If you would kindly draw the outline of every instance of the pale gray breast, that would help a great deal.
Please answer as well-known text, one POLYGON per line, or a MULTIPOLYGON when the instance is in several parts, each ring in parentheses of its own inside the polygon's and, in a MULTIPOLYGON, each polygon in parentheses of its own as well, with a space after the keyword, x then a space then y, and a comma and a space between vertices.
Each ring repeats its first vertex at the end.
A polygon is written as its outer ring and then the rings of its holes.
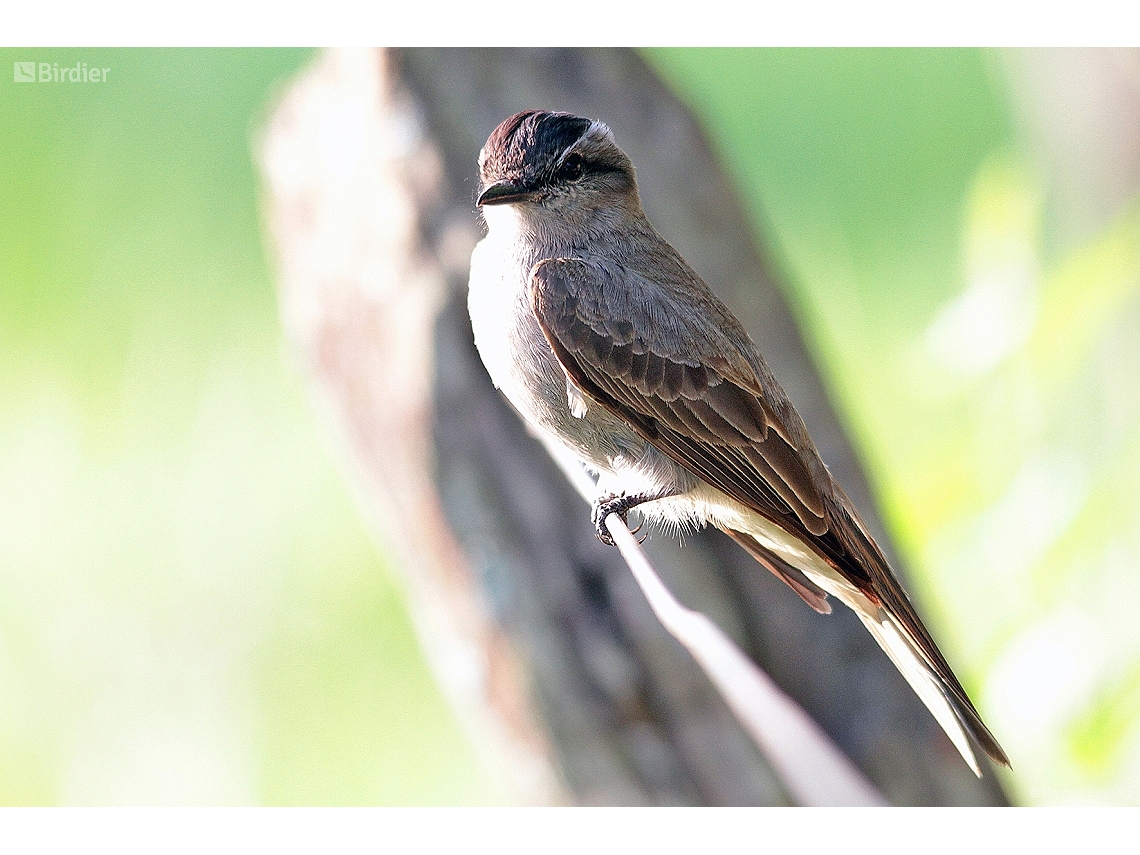
POLYGON ((590 405, 581 419, 571 413, 566 386, 566 376, 544 336, 530 306, 528 287, 524 275, 532 266, 528 259, 515 259, 503 264, 494 241, 487 238, 478 245, 472 257, 469 297, 469 308, 476 345, 493 382, 528 422, 558 439, 597 470, 611 471, 611 458, 623 458, 631 463, 644 457, 649 450, 647 444, 624 422, 597 404, 590 405))

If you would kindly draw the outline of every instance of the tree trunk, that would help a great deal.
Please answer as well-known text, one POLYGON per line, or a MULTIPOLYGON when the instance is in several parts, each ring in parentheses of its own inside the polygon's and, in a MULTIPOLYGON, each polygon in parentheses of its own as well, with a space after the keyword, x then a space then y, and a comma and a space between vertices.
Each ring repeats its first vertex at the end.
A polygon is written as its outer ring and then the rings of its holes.
MULTIPOLYGON (((396 52, 326 55, 296 84, 271 122, 264 150, 269 216, 278 245, 284 323, 333 431, 344 440, 347 474, 361 486, 361 501, 399 556, 428 656, 473 740, 514 798, 528 802, 569 801, 592 804, 787 804, 785 788, 684 649, 658 624, 618 553, 595 539, 587 508, 489 380, 473 345, 466 307, 467 261, 481 233, 473 202, 478 148, 501 119, 525 107, 565 110, 606 121, 633 160, 648 217, 743 321, 806 422, 824 458, 898 568, 873 504, 867 483, 735 192, 692 117, 634 52, 626 50, 409 49, 396 52)), ((669 587, 688 605, 711 616, 808 711, 892 802, 902 804, 1004 804, 992 773, 979 782, 853 614, 818 615, 723 535, 705 530, 680 545, 660 535, 645 546, 669 587)))

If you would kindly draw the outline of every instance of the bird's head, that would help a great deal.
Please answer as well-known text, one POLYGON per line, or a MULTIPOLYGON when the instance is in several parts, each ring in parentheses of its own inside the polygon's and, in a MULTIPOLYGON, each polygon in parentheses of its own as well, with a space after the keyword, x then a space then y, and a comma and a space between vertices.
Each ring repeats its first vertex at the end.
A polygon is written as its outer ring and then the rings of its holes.
POLYGON ((598 211, 633 206, 639 209, 633 164, 616 144, 611 131, 604 123, 566 113, 531 110, 515 114, 501 123, 492 133, 479 154, 480 186, 477 204, 484 209, 495 206, 509 206, 525 218, 542 218, 551 215, 570 221, 579 220, 598 211))

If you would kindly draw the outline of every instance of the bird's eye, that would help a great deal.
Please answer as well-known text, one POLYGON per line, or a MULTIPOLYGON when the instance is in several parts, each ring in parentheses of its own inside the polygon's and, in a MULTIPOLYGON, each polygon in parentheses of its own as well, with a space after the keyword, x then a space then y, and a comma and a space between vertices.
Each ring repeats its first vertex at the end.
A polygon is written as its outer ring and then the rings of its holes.
POLYGON ((571 181, 580 178, 583 172, 583 160, 581 156, 577 154, 570 154, 563 162, 559 168, 557 174, 559 179, 571 181))

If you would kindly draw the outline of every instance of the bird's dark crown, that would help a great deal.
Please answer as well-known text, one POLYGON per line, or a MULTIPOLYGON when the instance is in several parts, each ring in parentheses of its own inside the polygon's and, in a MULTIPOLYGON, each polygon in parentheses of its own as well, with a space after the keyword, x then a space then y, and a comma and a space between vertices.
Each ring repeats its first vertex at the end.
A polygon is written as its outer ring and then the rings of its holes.
POLYGON ((602 123, 567 113, 530 110, 516 114, 503 121, 490 135, 479 156, 481 191, 496 185, 508 186, 520 192, 535 193, 590 175, 626 175, 632 183, 632 166, 614 142, 609 128, 602 123))

